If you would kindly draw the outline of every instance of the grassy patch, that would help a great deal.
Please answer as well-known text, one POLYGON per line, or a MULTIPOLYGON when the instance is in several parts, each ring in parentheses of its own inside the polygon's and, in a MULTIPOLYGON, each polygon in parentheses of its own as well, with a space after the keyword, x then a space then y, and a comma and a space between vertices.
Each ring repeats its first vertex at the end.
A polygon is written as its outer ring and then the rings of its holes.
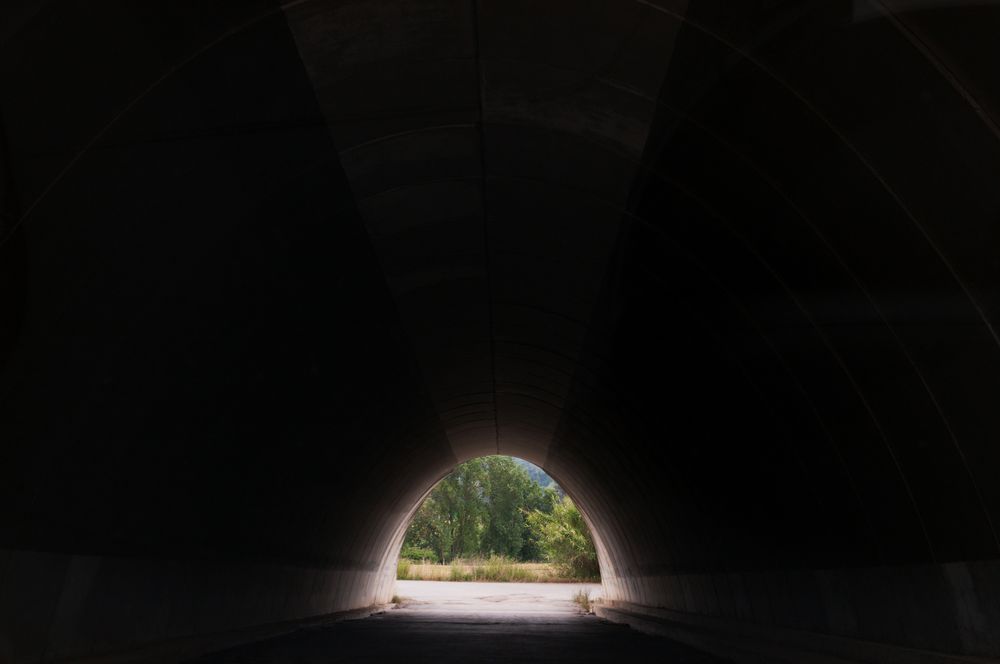
POLYGON ((461 561, 455 560, 450 564, 448 580, 453 581, 471 581, 472 577, 471 573, 467 572, 461 561))
POLYGON ((486 559, 457 559, 446 565, 406 560, 405 566, 401 558, 398 570, 398 579, 452 581, 529 582, 589 582, 595 579, 566 576, 560 567, 547 563, 531 563, 521 562, 502 556, 492 556, 486 559))
POLYGON ((412 601, 412 599, 410 598, 397 595, 393 595, 391 602, 394 606, 394 608, 398 609, 407 608, 412 601))
POLYGON ((573 601, 586 613, 591 613, 592 611, 590 593, 584 589, 580 589, 573 597, 573 601))
POLYGON ((397 579, 406 580, 411 578, 411 570, 412 564, 410 559, 400 558, 397 565, 397 579))
POLYGON ((473 576, 476 581, 520 582, 535 581, 538 577, 537 573, 516 562, 501 556, 494 556, 473 567, 473 576))

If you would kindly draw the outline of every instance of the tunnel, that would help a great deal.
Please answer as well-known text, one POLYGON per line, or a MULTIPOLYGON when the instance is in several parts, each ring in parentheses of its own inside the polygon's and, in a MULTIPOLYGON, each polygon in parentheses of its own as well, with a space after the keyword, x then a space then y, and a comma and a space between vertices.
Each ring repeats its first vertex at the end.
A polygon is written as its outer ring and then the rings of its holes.
POLYGON ((1000 656, 1000 45, 1000 4, 967 0, 307 0, 175 1, 7 0, 0 16, 0 663, 125 660, 170 644, 246 639, 285 626, 372 610, 391 599, 402 532, 423 495, 458 463, 490 453, 517 456, 545 468, 576 499, 597 540, 603 583, 602 615, 744 662, 982 662, 1000 656))

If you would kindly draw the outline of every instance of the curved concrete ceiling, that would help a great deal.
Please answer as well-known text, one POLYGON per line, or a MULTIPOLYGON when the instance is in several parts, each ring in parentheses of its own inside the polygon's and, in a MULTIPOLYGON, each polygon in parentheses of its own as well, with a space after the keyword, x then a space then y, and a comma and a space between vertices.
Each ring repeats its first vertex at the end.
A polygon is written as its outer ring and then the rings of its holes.
POLYGON ((542 465, 578 499, 599 536, 606 595, 631 605, 954 653, 999 655, 1000 523, 1000 339, 997 332, 1000 234, 999 9, 995 3, 577 0, 305 0, 287 3, 10 3, 1 10, 2 218, 0 357, 0 566, 0 654, 28 662, 355 608, 387 600, 401 531, 421 496, 456 463, 482 454, 512 454, 542 465))

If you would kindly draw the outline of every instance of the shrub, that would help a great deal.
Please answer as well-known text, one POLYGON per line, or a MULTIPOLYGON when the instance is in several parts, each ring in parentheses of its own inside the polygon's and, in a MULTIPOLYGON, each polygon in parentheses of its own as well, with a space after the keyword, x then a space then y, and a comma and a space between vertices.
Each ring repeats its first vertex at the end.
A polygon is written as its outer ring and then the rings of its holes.
POLYGON ((564 577, 580 579, 599 579, 599 568, 596 551, 588 528, 582 516, 569 497, 566 496, 553 504, 552 511, 547 513, 536 510, 528 514, 528 520, 531 526, 538 531, 540 544, 548 559, 564 577))
POLYGON ((419 547, 416 546, 404 545, 400 554, 400 558, 415 561, 424 561, 431 560, 436 562, 438 561, 438 557, 432 549, 419 547))
POLYGON ((397 564, 397 579, 406 580, 410 578, 411 566, 411 561, 404 558, 400 558, 397 564))

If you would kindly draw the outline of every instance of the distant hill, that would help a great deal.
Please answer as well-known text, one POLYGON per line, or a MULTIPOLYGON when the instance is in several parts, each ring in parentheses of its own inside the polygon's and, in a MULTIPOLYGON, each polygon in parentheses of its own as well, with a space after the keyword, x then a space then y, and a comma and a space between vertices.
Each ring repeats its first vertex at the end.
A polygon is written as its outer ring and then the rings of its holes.
POLYGON ((516 457, 512 457, 517 464, 526 470, 532 480, 537 484, 543 488, 551 486, 558 492, 560 496, 565 494, 558 484, 541 468, 527 461, 516 457))

